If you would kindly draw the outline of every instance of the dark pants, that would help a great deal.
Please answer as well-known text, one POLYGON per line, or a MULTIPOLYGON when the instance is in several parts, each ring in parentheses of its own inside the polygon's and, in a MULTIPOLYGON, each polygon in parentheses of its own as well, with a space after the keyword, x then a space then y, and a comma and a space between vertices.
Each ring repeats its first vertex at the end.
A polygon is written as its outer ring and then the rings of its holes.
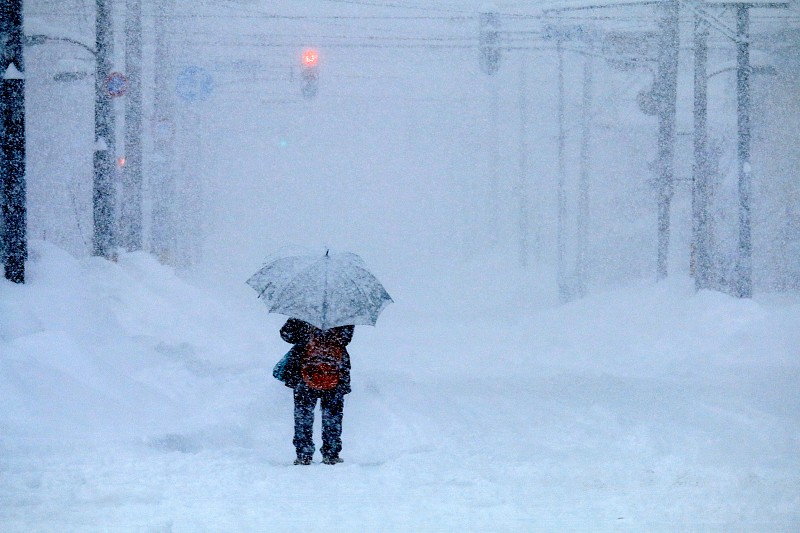
POLYGON ((322 425, 322 438, 323 444, 320 450, 324 457, 337 456, 342 448, 341 438, 344 396, 338 389, 327 392, 314 391, 308 388, 304 383, 300 383, 294 390, 294 405, 295 435, 293 441, 298 457, 311 458, 315 450, 313 439, 313 433, 314 411, 318 397, 321 401, 322 425))

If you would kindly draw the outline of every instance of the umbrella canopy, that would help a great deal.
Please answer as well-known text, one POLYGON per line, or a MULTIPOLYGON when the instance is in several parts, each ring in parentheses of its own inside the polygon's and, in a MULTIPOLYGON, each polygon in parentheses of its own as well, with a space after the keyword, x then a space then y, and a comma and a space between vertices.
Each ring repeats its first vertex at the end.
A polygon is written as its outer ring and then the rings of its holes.
POLYGON ((380 313, 392 300, 382 285, 366 268, 362 259, 355 254, 349 253, 328 254, 322 256, 290 256, 271 261, 248 279, 247 284, 257 291, 271 312, 282 314, 303 320, 323 330, 344 325, 374 325, 380 313))

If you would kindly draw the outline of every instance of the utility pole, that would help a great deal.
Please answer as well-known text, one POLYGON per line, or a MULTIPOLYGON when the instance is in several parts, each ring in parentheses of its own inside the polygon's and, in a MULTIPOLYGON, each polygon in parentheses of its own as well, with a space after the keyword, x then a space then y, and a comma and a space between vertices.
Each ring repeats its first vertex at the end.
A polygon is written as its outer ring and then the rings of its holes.
POLYGON ((668 273, 668 255, 670 235, 670 216, 671 202, 674 191, 674 183, 673 166, 676 120, 679 32, 679 8, 677 0, 665 0, 659 7, 662 11, 659 22, 658 66, 654 88, 658 112, 657 180, 658 216, 657 279, 665 279, 668 273))
POLYGON ((738 250, 736 268, 735 295, 742 298, 752 298, 752 254, 750 206, 751 202, 751 185, 752 175, 750 159, 750 70, 749 45, 749 5, 743 4, 736 7, 737 35, 737 119, 738 141, 737 145, 738 167, 739 221, 738 250))
POLYGON ((557 150, 557 280, 560 301, 565 304, 576 295, 584 296, 586 292, 588 261, 589 176, 590 166, 592 88, 593 53, 591 49, 598 35, 594 28, 578 25, 566 26, 550 25, 545 27, 543 34, 544 40, 555 41, 558 65, 557 82, 557 115, 558 127, 557 150), (567 206, 566 183, 567 179, 566 156, 566 133, 565 114, 566 100, 564 68, 565 70, 564 41, 579 41, 584 43, 589 50, 581 53, 584 57, 583 70, 583 86, 582 101, 579 187, 577 203, 577 252, 576 269, 571 277, 567 272, 566 242, 567 234, 567 206))
MULTIPOLYGON (((736 15, 736 30, 734 35, 726 28, 722 27, 723 33, 735 41, 737 54, 736 81, 737 109, 737 143, 739 218, 738 222, 738 244, 733 291, 737 297, 750 298, 753 292, 752 271, 751 203, 752 183, 752 171, 750 159, 750 143, 751 139, 750 120, 751 107, 750 92, 750 75, 752 71, 749 52, 750 38, 750 24, 749 9, 754 8, 788 8, 789 2, 764 2, 735 1, 715 3, 715 7, 734 8, 736 15)), ((704 147, 706 102, 705 97, 705 62, 706 48, 702 31, 697 29, 699 20, 696 24, 695 37, 695 146, 696 157, 704 147), (697 131, 698 125, 702 126, 701 131, 697 131), (697 79, 702 73, 702 80, 697 79)), ((698 231, 697 243, 705 240, 703 247, 707 253, 709 236, 706 224, 704 231, 698 231)), ((706 18, 704 13, 695 9, 698 17, 706 18)), ((698 253, 697 260, 702 261, 708 260, 698 253)), ((703 168, 707 176, 707 161, 703 168)), ((707 223, 702 220, 698 220, 703 226, 707 223)), ((717 20, 716 28, 721 29, 717 20)), ((698 288, 702 288, 697 280, 698 288)))
POLYGON ((120 226, 122 246, 129 251, 141 250, 143 244, 142 229, 142 191, 143 187, 142 164, 142 103, 141 80, 142 50, 141 0, 127 0, 127 8, 125 22, 125 60, 129 86, 127 94, 125 114, 125 154, 126 162, 124 170, 120 226))
POLYGON ((489 193, 488 214, 489 242, 493 244, 497 243, 498 221, 499 173, 500 163, 499 124, 499 93, 498 80, 494 76, 499 71, 501 58, 500 39, 500 15, 492 9, 487 9, 479 14, 479 68, 490 77, 490 86, 489 119, 490 123, 489 140, 489 193))
POLYGON ((583 72, 583 85, 581 127, 582 131, 580 151, 580 170, 578 204, 578 251, 577 264, 578 284, 576 288, 580 297, 585 297, 588 289, 588 239, 589 217, 589 202, 591 147, 591 119, 593 95, 593 74, 594 62, 593 57, 591 53, 584 55, 583 72))
POLYGON ((750 119, 751 108, 750 75, 752 70, 749 53, 750 35, 750 21, 749 10, 754 7, 763 8, 787 8, 789 3, 732 3, 736 10, 736 36, 737 62, 736 78, 737 106, 737 127, 738 139, 737 146, 739 213, 738 249, 735 273, 735 285, 734 290, 737 297, 750 298, 753 292, 752 271, 751 204, 752 182, 752 171, 750 157, 750 144, 751 140, 750 119))
POLYGON ((691 255, 691 270, 694 277, 696 290, 709 289, 711 284, 711 263, 708 212, 710 206, 709 189, 709 167, 707 141, 707 90, 708 24, 699 14, 695 14, 694 21, 694 100, 693 104, 694 126, 694 152, 692 194, 693 233, 691 255))
POLYGON ((25 283, 25 261, 27 257, 26 185, 25 176, 25 137, 24 60, 22 43, 23 29, 22 0, 0 0, 0 74, 2 78, 0 89, 0 112, 2 119, 0 126, 0 138, 3 144, 0 156, 0 197, 3 201, 1 219, 4 227, 0 233, 2 257, 6 279, 16 283, 25 283))
POLYGON ((114 127, 110 96, 105 85, 110 73, 111 58, 113 54, 113 44, 111 8, 111 0, 96 0, 95 89, 95 141, 93 161, 94 172, 93 187, 93 255, 110 259, 115 258, 115 236, 116 230, 114 211, 115 186, 113 180, 113 158, 115 150, 114 127))
POLYGON ((176 188, 173 164, 174 149, 173 144, 175 131, 174 120, 174 105, 172 88, 169 83, 174 79, 167 28, 174 5, 174 0, 163 0, 155 5, 155 74, 154 115, 155 120, 154 137, 154 180, 151 186, 153 192, 152 227, 152 252, 158 256, 162 263, 174 265, 176 258, 176 238, 175 215, 176 188))

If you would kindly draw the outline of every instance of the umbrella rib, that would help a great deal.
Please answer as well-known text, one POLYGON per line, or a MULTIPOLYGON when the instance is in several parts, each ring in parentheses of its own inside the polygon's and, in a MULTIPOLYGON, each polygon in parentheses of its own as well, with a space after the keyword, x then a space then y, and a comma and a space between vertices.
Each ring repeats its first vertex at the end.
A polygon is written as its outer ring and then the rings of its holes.
MULTIPOLYGON (((359 267, 355 267, 359 269, 375 283, 380 288, 383 293, 381 296, 381 301, 386 299, 382 297, 385 295, 389 302, 393 302, 392 298, 385 289, 381 283, 370 271, 365 268, 359 267)), ((361 287, 356 284, 360 291, 366 296, 367 296, 363 291, 361 287)))
POLYGON ((271 283, 269 281, 260 292, 259 291, 258 298, 262 298, 267 290, 270 286, 271 283))
MULTIPOLYGON (((368 270, 359 266, 353 266, 353 270, 357 269, 362 272, 361 276, 366 276, 375 281, 382 289, 388 298, 388 300, 384 299, 381 294, 381 301, 384 302, 381 307, 382 310, 392 300, 375 276, 371 274, 368 270)), ((358 292, 363 296, 368 303, 372 303, 372 299, 365 291, 355 280, 348 276, 343 274, 342 277, 355 287, 358 292)))
MULTIPOLYGON (((371 299, 357 282, 351 278, 344 276, 352 285, 356 287, 356 288, 367 301, 371 301, 371 299)), ((371 276, 369 272, 362 268, 358 267, 354 267, 354 268, 358 268, 367 274, 371 276)))
POLYGON ((247 284, 257 290, 258 294, 257 298, 262 298, 271 285, 276 287, 279 285, 270 281, 267 281, 262 289, 257 289, 257 287, 252 283, 254 278, 259 277, 269 279, 269 275, 271 271, 276 270, 275 261, 264 266, 249 279, 247 280, 247 284))
MULTIPOLYGON (((258 294, 257 298, 262 298, 269 287, 272 283, 268 282, 264 285, 263 289, 258 289, 252 284, 250 282, 255 275, 248 279, 247 284, 254 288, 257 292, 258 294)), ((261 271, 258 272, 261 273, 261 271)))
MULTIPOLYGON (((269 309, 273 310, 275 305, 277 305, 283 298, 285 294, 289 289, 292 285, 292 282, 286 284, 283 288, 280 293, 273 298, 273 306, 269 309)), ((299 277, 315 266, 315 263, 311 263, 311 264, 300 270, 293 278, 294 279, 299 277)))

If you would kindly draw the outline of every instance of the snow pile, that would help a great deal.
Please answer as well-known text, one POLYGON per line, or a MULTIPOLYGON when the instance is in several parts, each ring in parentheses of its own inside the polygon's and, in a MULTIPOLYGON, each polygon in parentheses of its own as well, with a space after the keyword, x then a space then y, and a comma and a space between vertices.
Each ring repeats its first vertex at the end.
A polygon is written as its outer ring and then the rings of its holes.
POLYGON ((745 301, 710 292, 695 294, 687 279, 603 293, 563 306, 554 305, 545 290, 529 279, 527 288, 542 305, 519 308, 514 276, 476 279, 476 268, 453 269, 427 285, 386 283, 396 301, 373 328, 358 327, 351 347, 354 391, 346 400, 343 465, 292 467, 291 393, 270 377, 271 366, 289 348, 276 335, 283 318, 269 315, 242 280, 241 291, 190 285, 145 254, 124 254, 116 264, 93 258, 78 260, 43 242, 34 243, 27 286, 0 281, 0 527, 4 531, 412 531, 797 531, 800 527, 800 301, 784 296, 745 301), (494 284, 498 297, 482 309, 476 289, 494 284), (465 294, 448 299, 459 286, 465 294))
POLYGON ((123 254, 118 264, 95 258, 78 260, 45 242, 33 242, 27 285, 19 286, 4 281, 0 287, 0 395, 14 407, 0 412, 0 422, 4 435, 17 432, 36 437, 86 437, 93 433, 108 439, 107 429, 126 438, 173 425, 178 418, 191 425, 193 417, 204 423, 204 407, 218 397, 222 383, 207 379, 220 373, 233 374, 254 363, 248 358, 259 357, 261 330, 236 319, 219 301, 178 279, 173 272, 145 253, 123 254))

